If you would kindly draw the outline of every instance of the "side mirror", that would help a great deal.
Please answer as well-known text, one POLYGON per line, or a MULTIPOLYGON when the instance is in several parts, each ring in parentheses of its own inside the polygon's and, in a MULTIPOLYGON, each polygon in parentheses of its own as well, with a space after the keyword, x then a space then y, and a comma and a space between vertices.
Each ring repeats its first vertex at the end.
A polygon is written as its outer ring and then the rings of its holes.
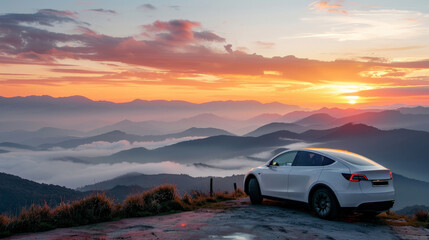
POLYGON ((279 166, 280 165, 276 162, 271 162, 273 163, 269 164, 269 167, 275 166, 279 166))

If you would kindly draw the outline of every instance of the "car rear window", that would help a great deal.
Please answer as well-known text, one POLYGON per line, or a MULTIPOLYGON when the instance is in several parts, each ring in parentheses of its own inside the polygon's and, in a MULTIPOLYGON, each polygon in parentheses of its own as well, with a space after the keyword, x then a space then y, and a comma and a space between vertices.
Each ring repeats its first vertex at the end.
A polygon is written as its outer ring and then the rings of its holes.
POLYGON ((357 154, 353 153, 336 151, 331 151, 328 153, 343 160, 355 165, 365 166, 378 165, 378 164, 371 160, 367 158, 357 154))

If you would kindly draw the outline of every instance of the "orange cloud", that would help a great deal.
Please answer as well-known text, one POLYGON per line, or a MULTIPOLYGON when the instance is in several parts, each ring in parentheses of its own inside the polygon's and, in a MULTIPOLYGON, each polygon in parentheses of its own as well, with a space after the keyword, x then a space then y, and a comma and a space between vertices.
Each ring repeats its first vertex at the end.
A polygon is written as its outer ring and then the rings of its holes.
MULTIPOLYGON (((140 94, 156 98, 194 100, 203 99, 208 101, 226 97, 235 100, 255 98, 260 101, 291 101, 295 104, 333 104, 345 101, 341 93, 348 92, 350 86, 356 86, 356 96, 373 97, 405 96, 405 92, 414 96, 427 90, 428 80, 424 73, 411 75, 416 71, 429 69, 429 60, 406 62, 389 62, 388 59, 366 57, 355 60, 322 61, 292 56, 276 57, 266 57, 256 54, 248 54, 238 48, 234 51, 232 45, 224 38, 210 31, 199 31, 202 26, 199 22, 184 20, 158 21, 142 26, 143 33, 138 37, 116 37, 97 33, 74 17, 63 14, 55 14, 44 12, 39 12, 32 14, 12 14, 0 15, 0 30, 9 32, 0 36, 0 63, 11 66, 20 65, 38 65, 45 71, 35 72, 28 76, 13 75, 0 69, 1 94, 6 94, 34 92, 58 96, 58 94, 73 95, 80 94, 101 99, 101 95, 113 97, 115 89, 122 93, 114 98, 141 98, 140 94), (69 34, 57 32, 28 23, 36 23, 40 25, 75 24, 78 31, 69 34), (420 90, 391 90, 386 89, 401 86, 413 87, 420 90), (105 66, 105 68, 88 68, 87 62, 105 66), (74 64, 70 66, 70 60, 75 60, 74 64)), ((335 5, 321 4, 326 8, 333 9, 340 7, 335 5)), ((268 47, 275 43, 259 42, 260 45, 268 47)))
POLYGON ((420 96, 425 96, 429 98, 429 86, 409 87, 396 87, 384 88, 368 90, 365 90, 354 93, 354 94, 365 97, 399 97, 420 96))
POLYGON ((328 12, 333 13, 339 13, 346 14, 348 13, 345 9, 344 11, 344 6, 338 3, 332 4, 331 4, 327 1, 315 1, 308 6, 310 6, 312 10, 316 10, 328 12))

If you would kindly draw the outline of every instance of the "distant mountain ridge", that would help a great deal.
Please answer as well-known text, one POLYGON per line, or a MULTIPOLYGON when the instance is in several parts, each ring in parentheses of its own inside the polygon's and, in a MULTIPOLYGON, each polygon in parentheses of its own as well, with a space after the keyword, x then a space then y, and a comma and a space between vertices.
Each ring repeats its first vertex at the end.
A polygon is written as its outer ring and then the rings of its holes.
POLYGON ((272 122, 272 123, 267 124, 260 127, 244 135, 245 136, 251 136, 256 137, 275 132, 283 130, 292 131, 290 132, 300 133, 308 129, 298 124, 294 123, 292 123, 272 122))
MULTIPOLYGON (((33 204, 45 205, 45 201, 49 206, 54 207, 63 202, 69 202, 83 198, 98 191, 91 190, 84 192, 71 189, 51 184, 43 184, 25 179, 9 174, 0 172, 0 214, 5 213, 16 215, 18 215, 23 207, 28 207, 33 204)), ((109 189, 97 192, 105 192, 107 196, 119 201, 123 201, 129 194, 134 194, 149 189, 134 185, 129 184, 125 186, 116 186, 111 189, 109 189)))
POLYGON ((51 144, 44 144, 39 147, 44 148, 60 147, 64 148, 74 148, 84 144, 88 144, 99 141, 108 142, 116 142, 122 140, 126 140, 132 143, 137 142, 158 141, 162 141, 168 139, 190 137, 205 137, 221 135, 234 135, 231 133, 221 129, 211 128, 197 128, 193 127, 181 132, 176 133, 172 134, 160 135, 148 135, 142 136, 133 134, 129 134, 122 131, 116 130, 102 134, 94 136, 83 138, 78 138, 72 139, 57 143, 51 144))
POLYGON ((0 142, 0 147, 5 148, 10 148, 26 150, 31 150, 33 151, 38 149, 36 148, 31 146, 20 144, 9 142, 2 142, 1 144, 0 142))
POLYGON ((128 120, 125 120, 109 125, 95 129, 89 132, 89 134, 98 134, 116 130, 142 135, 160 135, 169 134, 181 131, 184 131, 190 128, 220 128, 225 129, 234 128, 235 126, 240 124, 240 121, 226 118, 220 117, 214 114, 204 113, 190 117, 188 117, 175 121, 153 121, 155 120, 148 121, 136 122, 128 120))
POLYGON ((80 191, 91 191, 108 190, 120 185, 126 186, 135 185, 148 189, 163 184, 175 184, 182 194, 191 190, 197 190, 208 194, 210 187, 210 178, 213 178, 213 183, 214 191, 230 191, 234 190, 234 183, 236 183, 238 187, 242 187, 244 175, 236 175, 225 177, 193 177, 183 174, 159 174, 149 175, 137 173, 130 173, 112 179, 91 185, 88 185, 78 189, 80 191))
POLYGON ((82 96, 60 97, 57 98, 46 95, 42 96, 14 97, 0 97, 0 120, 5 119, 15 119, 19 117, 22 119, 28 119, 30 115, 39 119, 43 116, 54 116, 58 119, 66 116, 73 117, 77 114, 85 114, 81 116, 85 118, 89 117, 93 118, 110 116, 127 113, 128 116, 142 116, 142 114, 156 116, 176 116, 176 120, 187 116, 205 113, 210 113, 219 114, 223 116, 246 116, 249 118, 259 114, 268 113, 283 113, 302 109, 298 106, 280 103, 279 102, 263 103, 254 100, 234 101, 230 100, 224 101, 214 101, 202 103, 194 103, 183 101, 151 100, 143 100, 137 99, 129 102, 117 103, 109 101, 95 101, 82 96))
POLYGON ((343 125, 349 123, 361 123, 383 129, 392 129, 405 128, 415 130, 429 131, 429 114, 404 114, 397 110, 384 110, 386 111, 369 112, 365 112, 341 118, 336 118, 326 113, 316 113, 296 121, 294 123, 310 129, 326 129, 343 125))
POLYGON ((37 146, 43 143, 53 143, 68 140, 79 137, 84 135, 84 133, 79 131, 74 130, 62 129, 50 127, 43 127, 36 131, 30 131, 18 130, 7 132, 0 132, 0 142, 5 141, 18 143, 26 145, 37 146))
POLYGON ((302 133, 296 133, 283 130, 256 137, 230 136, 217 136, 194 140, 186 141, 151 150, 143 149, 132 149, 119 152, 109 156, 89 158, 81 159, 89 163, 102 163, 135 162, 144 163, 166 161, 172 161, 184 164, 204 163, 209 160, 220 159, 227 159, 246 156, 266 151, 271 151, 288 145, 288 144, 304 142, 314 147, 322 147, 343 149, 358 153, 368 157, 404 176, 414 176, 418 179, 429 181, 426 169, 429 169, 429 163, 426 159, 427 144, 429 140, 429 132, 402 129, 392 130, 382 130, 362 124, 350 124, 324 130, 309 130, 302 133))

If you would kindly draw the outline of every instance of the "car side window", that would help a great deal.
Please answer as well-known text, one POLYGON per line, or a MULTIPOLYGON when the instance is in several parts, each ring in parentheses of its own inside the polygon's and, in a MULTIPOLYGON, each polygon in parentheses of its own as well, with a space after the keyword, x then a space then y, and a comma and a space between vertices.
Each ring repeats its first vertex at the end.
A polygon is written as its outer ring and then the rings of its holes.
POLYGON ((297 154, 297 152, 295 151, 293 152, 288 152, 280 155, 273 159, 270 163, 270 165, 279 166, 291 166, 297 154))
POLYGON ((297 156, 295 160, 292 165, 295 166, 323 166, 323 162, 325 157, 319 154, 313 153, 312 152, 300 151, 297 156))
POLYGON ((322 166, 330 165, 331 164, 335 162, 335 161, 327 157, 323 157, 322 166))

